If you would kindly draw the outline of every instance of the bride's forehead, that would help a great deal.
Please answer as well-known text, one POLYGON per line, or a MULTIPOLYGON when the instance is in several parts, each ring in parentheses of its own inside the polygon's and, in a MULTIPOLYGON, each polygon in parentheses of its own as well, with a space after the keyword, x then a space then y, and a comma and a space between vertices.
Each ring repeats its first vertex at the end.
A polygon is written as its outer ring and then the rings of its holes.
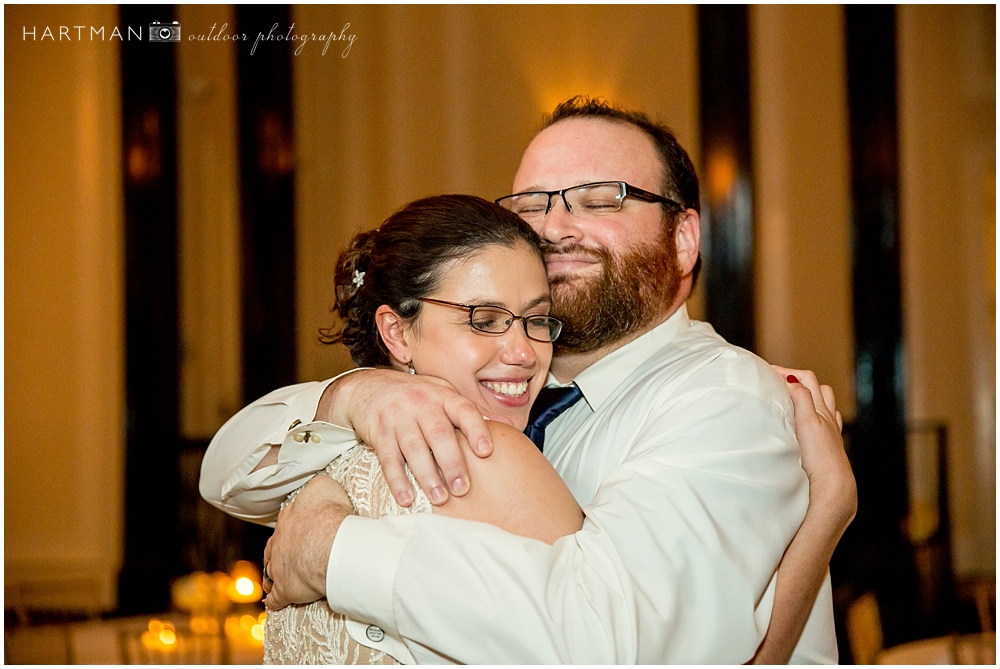
POLYGON ((510 302, 516 305, 548 293, 548 285, 543 264, 536 251, 526 243, 519 243, 513 246, 493 245, 472 251, 447 263, 442 269, 436 293, 447 293, 452 296, 465 295, 465 299, 472 299, 476 296, 482 299, 492 298, 495 302, 510 302))
POLYGON ((469 249, 457 256, 445 262, 442 266, 442 274, 482 271, 490 270, 499 272, 510 269, 519 270, 541 262, 539 254, 536 249, 524 241, 519 240, 512 244, 491 244, 469 249))

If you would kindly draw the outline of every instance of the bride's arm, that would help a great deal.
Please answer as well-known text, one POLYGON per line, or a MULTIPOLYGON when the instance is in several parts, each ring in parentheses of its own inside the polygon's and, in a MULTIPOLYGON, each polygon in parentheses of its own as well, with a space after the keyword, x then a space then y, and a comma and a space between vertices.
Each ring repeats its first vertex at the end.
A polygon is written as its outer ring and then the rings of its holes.
POLYGON ((855 479, 845 453, 841 436, 842 420, 836 409, 833 391, 827 386, 820 386, 811 372, 777 368, 786 381, 795 409, 795 427, 802 454, 802 464, 809 478, 809 505, 806 517, 784 555, 779 567, 771 619, 765 638, 751 662, 755 664, 787 664, 802 633, 827 571, 828 564, 836 546, 857 511, 857 493, 855 479))
POLYGON ((470 475, 476 484, 465 497, 452 496, 445 504, 434 508, 436 514, 488 523, 514 534, 536 539, 552 544, 559 538, 580 531, 585 516, 561 478, 533 443, 519 431, 507 425, 490 421, 489 426, 494 446, 493 456, 485 459, 471 456, 471 450, 466 440, 455 431, 465 453, 470 475))

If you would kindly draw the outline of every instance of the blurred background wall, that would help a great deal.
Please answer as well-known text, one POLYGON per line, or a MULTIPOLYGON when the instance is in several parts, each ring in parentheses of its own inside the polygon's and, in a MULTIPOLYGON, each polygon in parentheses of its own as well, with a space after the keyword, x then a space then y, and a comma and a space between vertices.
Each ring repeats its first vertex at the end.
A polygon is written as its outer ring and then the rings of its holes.
MULTIPOLYGON (((10 26, 5 37, 5 340, 5 602, 12 588, 25 588, 38 603, 100 609, 115 606, 117 576, 122 561, 124 392, 123 263, 121 136, 118 49, 98 41, 75 42, 70 48, 29 49, 10 26)), ((5 15, 21 24, 110 25, 117 23, 117 7, 22 8, 24 21, 5 15)))
MULTIPOLYGON (((853 421, 874 387, 856 348, 858 295, 882 290, 857 271, 858 147, 852 144, 848 42, 867 19, 836 6, 758 6, 710 11, 689 6, 310 6, 275 8, 183 5, 119 11, 115 6, 5 6, 5 605, 108 611, 157 607, 162 599, 119 573, 152 574, 161 581, 222 559, 253 555, 263 536, 216 518, 190 498, 201 452, 213 433, 238 407, 280 384, 328 377, 351 366, 345 351, 317 343, 317 328, 330 325, 333 262, 354 232, 376 226, 403 203, 433 193, 466 192, 493 198, 506 194, 523 149, 555 103, 578 93, 644 110, 671 125, 699 168, 706 205, 703 234, 708 278, 735 243, 743 245, 750 311, 739 316, 713 310, 712 280, 703 280, 690 306, 695 318, 711 313, 718 330, 750 327, 743 343, 773 363, 812 369, 835 390, 845 421, 853 421), (743 41, 723 41, 749 82, 744 93, 705 49, 724 26, 735 26, 743 41), (722 91, 744 98, 720 123, 740 127, 740 150, 712 138, 720 117, 705 105, 722 91), (130 35, 153 20, 179 22, 183 38, 175 44, 151 44, 130 35), (138 249, 130 239, 164 225, 167 255, 138 249), (278 34, 338 39, 253 44, 274 23, 278 34), (737 238, 723 236, 729 218, 745 221, 737 238), (245 33, 250 42, 202 39, 245 33), (198 542, 232 542, 206 551, 198 542)), ((899 471, 876 472, 863 453, 882 446, 851 438, 862 491, 862 508, 833 565, 844 603, 872 587, 870 574, 889 548, 866 537, 896 533, 908 550, 947 524, 945 564, 955 583, 977 574, 995 575, 995 9, 990 6, 904 6, 888 10, 897 148, 879 157, 898 174, 895 200, 884 203, 897 232, 883 244, 899 256, 897 307, 902 335, 888 387, 898 400, 906 432, 899 471), (903 529, 865 520, 881 505, 902 508, 903 529), (938 447, 946 456, 945 519, 939 515, 938 447)), ((918 589, 919 557, 898 554, 914 575, 900 587, 918 589)))

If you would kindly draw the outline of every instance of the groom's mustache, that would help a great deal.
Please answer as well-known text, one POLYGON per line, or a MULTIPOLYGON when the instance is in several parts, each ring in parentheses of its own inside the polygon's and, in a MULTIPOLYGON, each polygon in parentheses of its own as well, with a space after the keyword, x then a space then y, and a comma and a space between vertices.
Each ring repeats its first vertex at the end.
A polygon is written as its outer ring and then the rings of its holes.
POLYGON ((585 257, 595 261, 604 262, 610 255, 606 249, 602 248, 591 248, 578 243, 574 243, 563 245, 559 245, 543 242, 541 246, 543 254, 544 260, 555 259, 564 256, 585 257))

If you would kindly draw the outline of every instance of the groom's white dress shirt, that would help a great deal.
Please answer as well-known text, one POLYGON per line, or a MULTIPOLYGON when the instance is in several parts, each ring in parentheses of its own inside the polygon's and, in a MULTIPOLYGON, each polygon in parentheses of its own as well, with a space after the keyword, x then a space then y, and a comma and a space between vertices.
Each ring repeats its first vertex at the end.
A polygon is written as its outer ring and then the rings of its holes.
MULTIPOLYGON (((765 632, 770 617, 776 565, 805 515, 809 490, 794 435, 792 406, 780 377, 762 360, 725 342, 707 324, 689 320, 684 306, 667 321, 589 367, 575 379, 585 397, 546 428, 546 455, 586 512, 583 530, 550 546, 479 523, 426 514, 373 519, 350 517, 342 524, 330 555, 327 594, 331 607, 403 641, 418 663, 741 663, 750 660, 765 632)), ((272 521, 283 497, 357 441, 349 430, 311 420, 326 383, 301 385, 271 393, 233 418, 216 436, 203 464, 201 493, 216 506, 249 520, 272 521), (250 474, 271 443, 281 443, 278 464, 250 474)), ((836 663, 837 655, 828 577, 792 661, 836 663)))

